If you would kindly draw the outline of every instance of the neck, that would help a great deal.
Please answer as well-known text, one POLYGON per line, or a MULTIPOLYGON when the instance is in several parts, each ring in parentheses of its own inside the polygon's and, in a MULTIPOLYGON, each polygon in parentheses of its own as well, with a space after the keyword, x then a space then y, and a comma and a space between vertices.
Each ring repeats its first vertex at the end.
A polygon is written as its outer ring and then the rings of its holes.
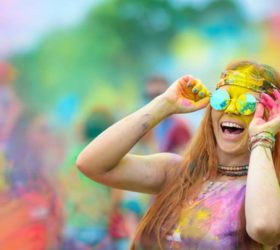
POLYGON ((224 152, 218 149, 217 148, 217 152, 219 164, 226 166, 235 166, 248 165, 249 163, 249 152, 245 152, 240 154, 232 154, 224 152))

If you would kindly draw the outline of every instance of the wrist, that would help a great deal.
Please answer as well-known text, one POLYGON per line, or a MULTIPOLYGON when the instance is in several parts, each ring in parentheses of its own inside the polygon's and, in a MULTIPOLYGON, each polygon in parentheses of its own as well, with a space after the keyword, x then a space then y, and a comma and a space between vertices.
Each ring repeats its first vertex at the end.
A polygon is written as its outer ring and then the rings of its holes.
POLYGON ((266 148, 270 148, 268 149, 273 150, 275 143, 275 139, 274 135, 270 132, 266 131, 262 131, 262 132, 257 133, 249 137, 249 150, 251 151, 255 148, 260 146, 261 147, 266 148))
POLYGON ((174 113, 172 107, 164 97, 160 96, 158 96, 151 101, 141 109, 139 110, 140 118, 142 122, 145 121, 145 125, 147 131, 155 126, 170 115, 174 113))
POLYGON ((163 118, 164 118, 176 113, 176 105, 168 98, 163 94, 158 96, 153 100, 154 103, 157 107, 159 112, 162 114, 163 118))
POLYGON ((252 153, 252 152, 257 150, 259 153, 259 150, 273 152, 273 149, 270 144, 262 143, 257 143, 250 149, 251 153, 252 153))

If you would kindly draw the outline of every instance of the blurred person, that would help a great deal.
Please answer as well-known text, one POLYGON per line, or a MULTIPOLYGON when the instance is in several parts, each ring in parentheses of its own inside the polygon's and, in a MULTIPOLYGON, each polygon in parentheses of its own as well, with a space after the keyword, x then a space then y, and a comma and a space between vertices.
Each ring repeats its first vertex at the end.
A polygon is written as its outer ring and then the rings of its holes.
POLYGON ((15 79, 16 72, 13 66, 7 62, 3 61, 0 61, 0 85, 4 85, 9 84, 15 79))
MULTIPOLYGON (((55 182, 53 178, 48 175, 54 171, 48 171, 49 166, 47 162, 50 150, 54 146, 47 142, 51 141, 52 135, 48 127, 46 118, 41 115, 36 115, 23 110, 23 104, 19 99, 13 85, 13 81, 15 77, 15 70, 9 63, 1 62, 0 67, 0 150, 0 172, 1 176, 0 180, 0 202, 1 206, 0 215, 1 224, 0 229, 0 249, 22 249, 23 245, 25 249, 51 249, 58 248, 60 233, 59 225, 61 221, 59 200, 56 195, 55 188, 55 182)), ((53 162, 55 158, 52 153, 51 158, 53 162)))
MULTIPOLYGON (((113 189, 112 196, 113 200, 112 207, 112 211, 110 215, 109 228, 109 234, 112 240, 112 245, 114 250, 121 250, 128 249, 135 227, 136 223, 138 223, 137 217, 135 215, 135 210, 131 209, 132 208, 127 205, 132 202, 127 196, 132 192, 125 191, 117 189, 113 189)), ((138 206, 138 203, 135 204, 138 206)))
POLYGON ((1 222, 0 229, 0 249, 6 249, 13 250, 22 249, 27 250, 36 249, 40 250, 59 249, 60 244, 62 220, 62 207, 56 189, 57 185, 52 173, 55 166, 48 167, 45 156, 52 150, 50 142, 53 136, 46 117, 25 111, 21 115, 18 119, 12 131, 7 144, 6 155, 9 165, 5 172, 5 177, 8 187, 0 193, 0 206, 1 204, 0 217, 1 222))
POLYGON ((21 112, 22 108, 22 104, 19 99, 14 89, 13 85, 13 81, 15 77, 15 71, 13 67, 9 64, 4 62, 0 62, 0 146, 1 148, 5 147, 5 143, 6 143, 16 121, 21 112))
POLYGON ((280 74, 270 66, 251 61, 237 61, 227 66, 216 86, 216 90, 211 94, 200 81, 188 75, 179 78, 163 93, 139 110, 111 126, 83 149, 77 160, 77 166, 85 175, 95 181, 112 187, 157 195, 155 201, 139 224, 131 249, 197 249, 201 250, 216 249, 245 249, 280 249, 280 140, 279 136, 280 126, 280 74), (207 107, 204 118, 198 131, 185 152, 181 155, 173 153, 161 153, 141 156, 128 153, 130 149, 154 126, 172 114, 192 112, 207 107))
POLYGON ((17 120, 21 113, 22 109, 22 104, 19 99, 14 89, 13 82, 15 75, 15 71, 13 67, 9 63, 5 62, 0 62, 0 192, 5 190, 8 188, 8 184, 5 175, 10 166, 9 162, 6 156, 6 147, 10 136, 13 129, 16 124, 17 120))
MULTIPOLYGON (((190 129, 187 124, 187 121, 182 119, 175 115, 168 117, 155 127, 151 132, 146 135, 144 139, 147 143, 151 145, 155 144, 157 148, 160 152, 179 152, 187 145, 191 138, 191 133, 190 129), (155 140, 155 142, 152 141, 155 140)), ((163 76, 159 75, 154 75, 148 79, 144 90, 145 94, 144 94, 146 102, 149 102, 158 96, 165 92, 168 87, 168 82, 163 76)))
POLYGON ((63 195, 63 199, 65 210, 64 241, 62 249, 69 250, 85 250, 89 249, 114 250, 112 242, 108 231, 109 221, 111 216, 113 205, 111 188, 109 188, 97 183, 93 183, 90 179, 79 172, 75 166, 75 161, 78 154, 83 147, 113 123, 113 119, 112 116, 108 110, 102 107, 96 107, 88 114, 79 131, 81 140, 75 148, 71 150, 65 162, 59 172, 60 185, 63 195))

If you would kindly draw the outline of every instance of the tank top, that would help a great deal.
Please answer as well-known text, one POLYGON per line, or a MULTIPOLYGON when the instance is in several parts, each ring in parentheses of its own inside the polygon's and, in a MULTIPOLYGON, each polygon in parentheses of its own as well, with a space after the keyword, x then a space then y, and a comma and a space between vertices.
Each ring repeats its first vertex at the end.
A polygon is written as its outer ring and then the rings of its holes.
MULTIPOLYGON (((200 192, 194 199, 186 203, 181 212, 178 222, 171 232, 166 238, 164 245, 164 250, 231 250, 246 249, 245 243, 244 246, 238 242, 238 231, 240 230, 239 215, 242 204, 245 197, 246 187, 246 179, 228 179, 230 180, 207 181, 204 183, 200 192)), ((276 246, 272 248, 270 247, 264 249, 274 250, 279 248, 276 246)), ((142 249, 159 249, 157 248, 145 248, 142 243, 142 249)))
POLYGON ((179 221, 171 234, 167 236, 166 249, 174 250, 176 249, 209 250, 213 249, 218 250, 237 250, 237 233, 239 229, 239 213, 245 195, 246 187, 246 180, 242 179, 231 179, 224 181, 206 181, 203 185, 200 194, 193 200, 187 203, 182 209, 179 221))

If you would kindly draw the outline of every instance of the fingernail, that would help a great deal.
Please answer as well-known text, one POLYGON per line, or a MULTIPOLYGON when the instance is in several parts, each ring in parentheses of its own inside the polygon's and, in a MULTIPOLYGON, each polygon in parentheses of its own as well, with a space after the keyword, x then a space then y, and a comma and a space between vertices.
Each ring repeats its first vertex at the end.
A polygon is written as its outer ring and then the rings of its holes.
POLYGON ((188 82, 187 85, 188 88, 192 87, 192 86, 191 82, 188 82))

